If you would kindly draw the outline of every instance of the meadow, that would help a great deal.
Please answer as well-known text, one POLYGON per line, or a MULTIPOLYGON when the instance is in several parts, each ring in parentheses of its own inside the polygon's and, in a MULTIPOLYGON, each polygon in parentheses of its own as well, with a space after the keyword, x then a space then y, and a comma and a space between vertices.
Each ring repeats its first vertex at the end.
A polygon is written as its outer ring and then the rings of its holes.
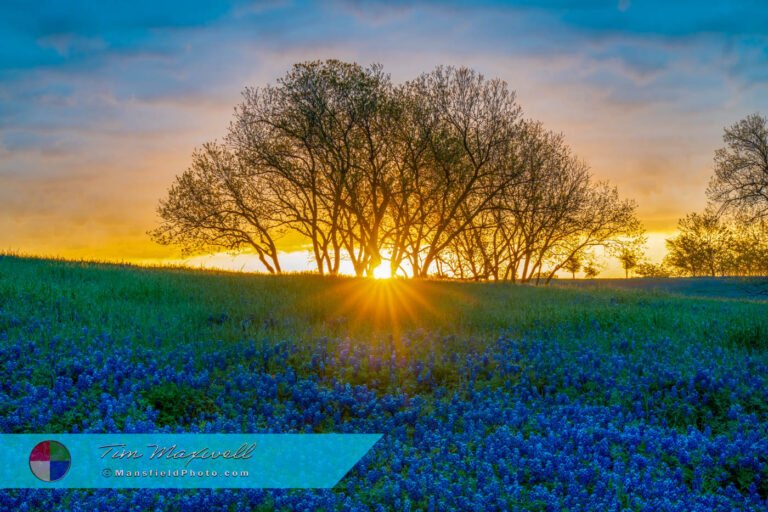
POLYGON ((181 269, 157 269, 0 256, 0 432, 382 432, 384 437, 333 490, 0 490, 0 510, 427 510, 658 511, 765 510, 768 506, 768 304, 758 295, 706 296, 711 282, 697 293, 670 293, 697 288, 676 280, 672 286, 524 286, 511 284, 333 278, 310 275, 267 276, 181 269))

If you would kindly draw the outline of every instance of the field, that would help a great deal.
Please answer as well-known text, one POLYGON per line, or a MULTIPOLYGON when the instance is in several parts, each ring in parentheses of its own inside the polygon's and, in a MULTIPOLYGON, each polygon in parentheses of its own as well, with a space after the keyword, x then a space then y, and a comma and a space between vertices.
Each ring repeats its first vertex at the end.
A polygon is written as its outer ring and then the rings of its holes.
POLYGON ((301 275, 278 277, 39 260, 0 256, 0 426, 1 432, 382 432, 385 436, 333 490, 165 491, 1 490, 1 510, 479 510, 621 510, 656 511, 765 510, 768 505, 768 304, 759 295, 708 293, 707 286, 685 296, 683 281, 640 289, 567 284, 545 287, 426 281, 369 281, 301 275))

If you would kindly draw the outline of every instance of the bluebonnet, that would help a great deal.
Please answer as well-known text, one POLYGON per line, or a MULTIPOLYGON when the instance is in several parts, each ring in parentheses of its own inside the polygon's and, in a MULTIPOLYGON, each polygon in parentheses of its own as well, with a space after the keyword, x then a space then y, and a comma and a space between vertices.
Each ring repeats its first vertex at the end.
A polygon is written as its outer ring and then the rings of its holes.
POLYGON ((0 508, 18 510, 65 509, 72 510, 254 509, 273 510, 643 510, 764 510, 768 505, 768 366, 764 355, 707 346, 692 346, 667 355, 668 339, 639 340, 630 333, 605 335, 609 342, 559 342, 547 337, 503 335, 495 339, 466 339, 423 332, 407 334, 399 342, 366 343, 347 338, 286 341, 250 340, 203 350, 192 343, 167 351, 84 329, 80 338, 41 343, 29 332, 0 339, 0 432, 384 432, 384 437, 333 490, 55 490, 7 490, 0 493, 0 508))

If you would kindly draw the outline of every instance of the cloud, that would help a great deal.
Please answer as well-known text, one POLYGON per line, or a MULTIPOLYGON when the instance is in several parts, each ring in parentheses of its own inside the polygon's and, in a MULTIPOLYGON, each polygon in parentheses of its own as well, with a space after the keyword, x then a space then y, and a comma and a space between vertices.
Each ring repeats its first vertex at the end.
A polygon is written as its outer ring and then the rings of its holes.
POLYGON ((439 64, 470 65, 488 76, 506 79, 517 94, 527 116, 542 119, 549 128, 563 132, 578 154, 590 162, 597 177, 617 183, 623 195, 638 199, 646 223, 658 231, 672 230, 678 216, 702 206, 713 150, 721 144, 722 127, 757 109, 768 113, 768 49, 766 32, 768 8, 755 2, 713 3, 581 1, 576 9, 568 1, 532 2, 340 2, 327 3, 295 2, 147 2, 120 4, 61 2, 40 3, 34 17, 21 2, 4 2, 0 12, 0 248, 85 254, 167 257, 175 252, 152 244, 144 233, 155 224, 154 205, 176 174, 186 168, 192 148, 207 140, 223 136, 243 86, 272 83, 296 61, 331 58, 382 63, 395 81, 404 81, 439 64))

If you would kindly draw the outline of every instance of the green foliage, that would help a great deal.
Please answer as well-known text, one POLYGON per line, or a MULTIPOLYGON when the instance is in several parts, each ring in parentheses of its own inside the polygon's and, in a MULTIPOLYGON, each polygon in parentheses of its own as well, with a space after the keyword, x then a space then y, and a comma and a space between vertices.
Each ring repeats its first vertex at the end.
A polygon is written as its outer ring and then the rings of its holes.
POLYGON ((768 320, 760 319, 752 323, 748 323, 734 326, 729 330, 728 337, 728 341, 735 347, 745 349, 749 351, 758 351, 763 352, 768 351, 768 320))
MULTIPOLYGON (((206 339, 229 343, 247 339, 279 341, 291 337, 348 336, 375 341, 418 329, 456 336, 496 336, 501 329, 516 335, 543 333, 557 340, 577 344, 598 324, 597 338, 606 338, 609 330, 631 330, 634 336, 679 340, 683 331, 704 341, 732 335, 717 320, 723 318, 747 319, 764 317, 764 305, 758 302, 718 301, 680 297, 661 292, 600 287, 586 291, 575 286, 532 287, 505 283, 470 283, 400 280, 383 282, 342 277, 333 278, 308 275, 271 276, 182 269, 164 269, 45 260, 35 260, 0 255, 0 275, 13 277, 0 277, 0 331, 11 333, 32 329, 48 340, 52 325, 34 324, 41 310, 55 310, 56 331, 61 338, 82 338, 84 328, 91 334, 107 330, 117 339, 132 337, 135 344, 154 347, 171 347, 181 342, 207 348, 206 339)), ((670 279, 669 289, 694 296, 720 292, 710 282, 670 279)), ((745 324, 746 333, 733 339, 758 347, 762 335, 745 324)), ((754 298, 747 288, 727 284, 728 297, 754 298)))
POLYGON ((159 413, 157 423, 163 425, 189 424, 189 419, 198 417, 202 415, 214 415, 218 409, 212 397, 208 396, 201 390, 174 383, 164 383, 149 390, 144 395, 146 402, 159 413))

